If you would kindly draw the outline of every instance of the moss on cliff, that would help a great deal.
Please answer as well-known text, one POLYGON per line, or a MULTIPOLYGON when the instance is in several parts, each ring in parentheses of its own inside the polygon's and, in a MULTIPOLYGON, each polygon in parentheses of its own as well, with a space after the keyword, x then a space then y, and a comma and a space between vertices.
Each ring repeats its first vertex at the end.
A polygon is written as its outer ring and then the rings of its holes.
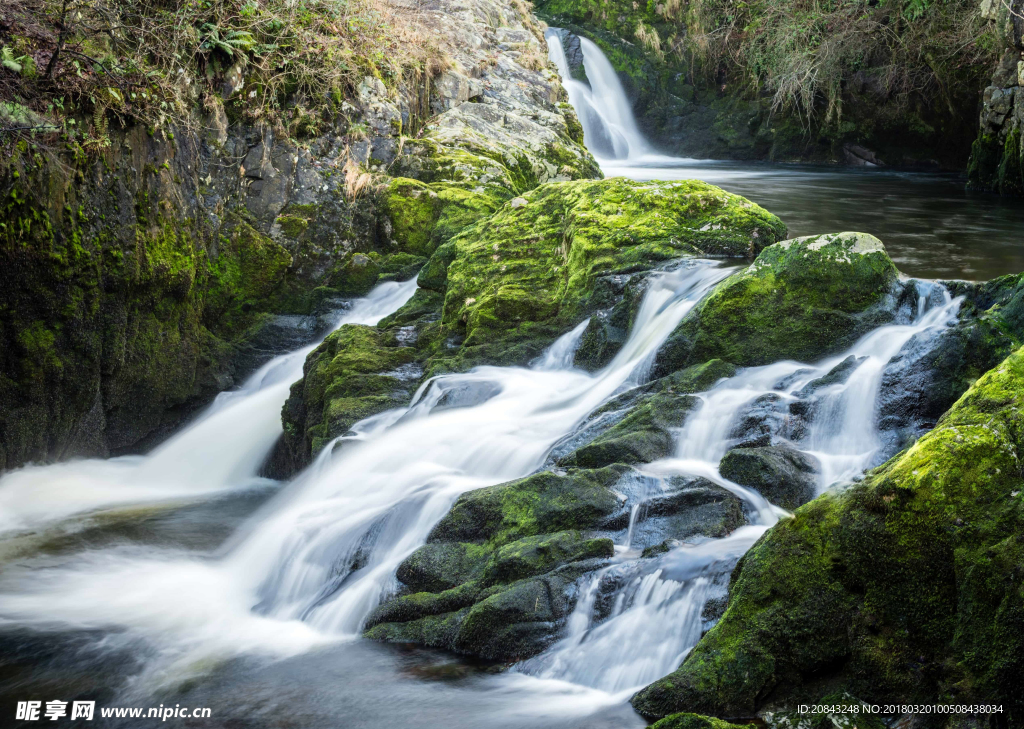
POLYGON ((729 605, 721 621, 689 654, 680 669, 634 696, 633 705, 647 716, 661 716, 684 709, 716 715, 748 715, 768 701, 779 706, 816 698, 839 687, 868 702, 1002 703, 1009 724, 1016 723, 1024 709, 1017 687, 1024 681, 1024 595, 1019 571, 1024 552, 1020 538, 1024 520, 1019 457, 1024 383, 1024 350, 1019 350, 978 380, 928 435, 845 491, 828 493, 794 512, 794 518, 775 525, 746 555, 734 574, 729 605))

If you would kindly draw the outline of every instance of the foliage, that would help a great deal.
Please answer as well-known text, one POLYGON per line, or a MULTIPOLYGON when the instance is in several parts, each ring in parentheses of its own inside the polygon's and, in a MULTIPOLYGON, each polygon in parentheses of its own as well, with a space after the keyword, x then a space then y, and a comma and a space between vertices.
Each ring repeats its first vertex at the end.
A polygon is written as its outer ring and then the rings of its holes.
POLYGON ((252 120, 287 121, 301 118, 301 127, 315 132, 319 118, 331 118, 362 77, 375 76, 394 87, 405 75, 433 71, 441 62, 441 53, 430 40, 415 34, 415 11, 397 12, 383 0, 15 0, 9 5, 6 36, 0 34, 0 98, 22 103, 61 124, 65 137, 104 144, 104 117, 109 113, 123 120, 135 119, 153 128, 191 123, 204 100, 216 95, 228 102, 228 114, 252 120), (96 124, 82 132, 72 120, 96 116, 96 124))
POLYGON ((922 100, 944 107, 955 107, 964 93, 975 94, 994 60, 994 47, 975 0, 804 0, 732 2, 728 0, 670 0, 637 4, 625 0, 545 0, 537 4, 543 14, 640 42, 671 77, 684 76, 687 84, 710 84, 722 88, 738 81, 754 95, 769 94, 774 111, 796 112, 808 122, 816 118, 839 129, 850 93, 870 93, 895 109, 906 110, 922 100))

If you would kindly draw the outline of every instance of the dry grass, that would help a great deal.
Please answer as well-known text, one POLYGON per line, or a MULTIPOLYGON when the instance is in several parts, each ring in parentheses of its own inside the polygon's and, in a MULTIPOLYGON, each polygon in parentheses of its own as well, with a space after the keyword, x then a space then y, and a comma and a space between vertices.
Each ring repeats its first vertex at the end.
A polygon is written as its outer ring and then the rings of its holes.
POLYGON ((654 28, 646 25, 641 21, 637 23, 634 35, 641 45, 661 60, 664 60, 661 40, 657 30, 654 28))
POLYGON ((700 73, 714 77, 724 65, 740 69, 754 93, 772 93, 773 109, 799 113, 809 121, 818 115, 827 123, 838 123, 843 114, 844 85, 857 76, 869 79, 872 91, 894 109, 906 106, 913 97, 934 97, 949 106, 969 86, 977 84, 973 70, 992 63, 992 45, 987 41, 976 3, 971 0, 910 0, 869 5, 860 0, 797 0, 783 3, 761 0, 738 6, 719 0, 691 0, 685 14, 684 42, 674 42, 672 49, 700 73))

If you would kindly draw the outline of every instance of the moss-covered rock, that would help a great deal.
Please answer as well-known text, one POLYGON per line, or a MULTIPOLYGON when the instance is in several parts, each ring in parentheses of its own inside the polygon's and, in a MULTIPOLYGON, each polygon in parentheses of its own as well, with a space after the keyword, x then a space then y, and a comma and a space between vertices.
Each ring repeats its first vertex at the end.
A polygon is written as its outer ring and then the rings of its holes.
MULTIPOLYGON (((684 255, 752 256, 784 235, 785 229, 778 219, 753 204, 701 182, 641 183, 618 178, 605 180, 547 184, 506 205, 484 223, 454 239, 457 254, 448 268, 443 327, 463 340, 459 356, 468 363, 479 359, 508 364, 519 363, 538 353, 539 348, 595 310, 615 303, 601 298, 600 277, 649 270, 659 264, 684 255)), ((456 361, 443 366, 457 367, 456 361)))
POLYGON ((683 710, 719 715, 750 715, 768 701, 776 706, 817 699, 826 691, 844 689, 867 702, 960 703, 1001 703, 1009 725, 1018 721, 1024 710, 1018 687, 1024 679, 1024 594, 1020 573, 1024 550, 1020 537, 1024 530, 1020 453, 1024 396, 1024 350, 1019 350, 978 380, 927 435, 907 451, 870 473, 864 481, 841 492, 829 492, 797 510, 794 517, 775 526, 748 552, 734 574, 728 609, 719 624, 690 653, 679 670, 638 693, 632 704, 646 716, 657 717, 683 710))
POLYGON ((634 405, 626 417, 592 441, 562 459, 561 465, 592 468, 605 466, 614 463, 645 463, 668 457, 674 452, 675 444, 674 430, 682 427, 688 414, 700 405, 700 399, 687 395, 679 395, 666 388, 666 391, 654 393, 643 398, 634 405))
MULTIPOLYGON (((416 210, 401 214, 420 222, 392 234, 406 239, 410 250, 433 251, 417 277, 422 289, 402 310, 379 325, 380 337, 362 339, 358 349, 367 367, 381 366, 376 383, 389 383, 395 393, 405 393, 414 381, 444 372, 461 371, 479 364, 526 365, 559 336, 594 312, 617 305, 623 282, 638 277, 631 301, 639 302, 643 289, 638 280, 653 268, 686 255, 748 255, 784 236, 785 228, 773 215, 737 196, 701 182, 643 183, 615 179, 545 184, 501 206, 492 216, 481 217, 495 198, 451 184, 397 180, 392 182, 389 211, 416 210), (428 220, 435 220, 434 232, 408 243, 428 220), (461 232, 447 241, 438 231, 443 224, 451 231, 462 224, 461 232), (396 367, 410 376, 405 385, 394 385, 396 367), (395 350, 378 356, 369 351, 376 345, 395 350), (415 329, 415 334, 398 336, 402 327, 415 329)), ((325 384, 331 377, 345 379, 347 368, 323 368, 324 357, 337 357, 336 344, 326 343, 312 355, 307 370, 324 381, 316 385, 296 384, 285 410, 285 440, 294 467, 303 466, 317 449, 362 418, 398 403, 382 391, 345 395, 351 387, 342 381, 330 388, 325 384)), ((610 456, 602 462, 650 460, 670 448, 670 437, 662 425, 644 435, 635 432, 633 439, 649 436, 657 440, 628 457, 610 456)), ((412 253, 394 253, 392 260, 412 253)))
POLYGON ((619 507, 611 488, 624 469, 619 467, 559 475, 549 472, 463 494, 432 532, 427 543, 402 563, 396 574, 410 592, 382 605, 369 617, 367 638, 397 642, 414 642, 497 659, 514 659, 534 654, 553 639, 555 624, 572 610, 566 590, 580 575, 613 555, 612 540, 586 535, 619 507))
POLYGON ((344 434, 358 421, 391 408, 406 405, 422 375, 422 364, 434 341, 431 334, 436 331, 442 296, 425 289, 418 289, 412 299, 397 312, 375 326, 345 325, 328 336, 305 360, 303 378, 294 384, 283 409, 284 437, 279 467, 281 473, 290 473, 306 465, 312 456, 333 439, 344 434))
POLYGON ((668 372, 691 363, 720 358, 742 366, 766 365, 786 358, 809 362, 846 349, 857 337, 892 318, 892 312, 881 306, 897 284, 898 272, 878 239, 862 233, 841 233, 793 239, 766 248, 749 268, 723 282, 680 324, 658 356, 657 372, 668 372))
POLYGON ((406 178, 393 178, 387 184, 386 190, 381 194, 383 215, 389 228, 389 236, 401 251, 429 257, 441 245, 470 225, 492 214, 514 194, 511 190, 497 186, 440 182, 429 184, 406 178))
POLYGON ((738 725, 720 719, 689 713, 678 713, 666 717, 651 725, 651 729, 740 729, 746 725, 738 725))

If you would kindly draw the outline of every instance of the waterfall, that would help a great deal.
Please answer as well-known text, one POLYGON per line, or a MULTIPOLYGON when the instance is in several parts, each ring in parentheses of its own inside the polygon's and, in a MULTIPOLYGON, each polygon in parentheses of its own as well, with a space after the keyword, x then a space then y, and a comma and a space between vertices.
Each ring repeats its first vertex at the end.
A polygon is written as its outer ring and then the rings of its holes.
POLYGON ((584 131, 585 146, 599 161, 632 159, 651 153, 651 148, 638 129, 632 108, 614 68, 597 46, 586 38, 579 37, 585 70, 589 85, 573 78, 558 29, 550 28, 544 33, 549 47, 549 59, 556 65, 568 94, 570 103, 576 111, 584 131))
POLYGON ((533 367, 479 367, 469 372, 435 377, 422 386, 409 406, 366 419, 324 451, 316 462, 264 507, 214 561, 189 554, 139 547, 92 550, 62 561, 51 570, 11 569, 0 584, 0 618, 41 629, 63 626, 100 629, 114 627, 126 636, 145 637, 162 657, 150 670, 171 674, 206 664, 207 658, 250 650, 284 654, 301 651, 323 640, 357 636, 367 614, 396 587, 395 567, 426 541, 427 535, 462 492, 528 475, 542 467, 552 445, 573 431, 590 413, 620 391, 641 382, 655 352, 696 301, 732 271, 707 261, 690 261, 674 272, 655 274, 625 346, 608 366, 595 374, 573 369, 568 355, 582 336, 582 326, 568 333, 533 367), (174 594, 173 604, 160 596, 174 594))
MULTIPOLYGON (((304 359, 320 342, 273 359, 248 378, 239 390, 221 393, 199 417, 145 457, 81 460, 45 466, 27 466, 0 477, 0 533, 38 527, 79 514, 123 505, 172 500, 192 499, 229 489, 250 486, 282 431, 281 412, 292 383, 301 378, 304 359)), ((402 283, 384 283, 376 288, 365 298, 356 300, 337 320, 333 328, 346 324, 374 324, 403 305, 416 291, 415 279, 402 283)))
POLYGON ((728 577, 737 561, 782 513, 757 493, 721 478, 718 463, 734 443, 733 430, 740 415, 758 398, 771 394, 793 403, 809 385, 832 372, 851 356, 856 367, 845 381, 826 385, 816 392, 818 407, 806 434, 795 445, 820 460, 819 492, 836 481, 855 477, 892 454, 882 452, 876 424, 876 404, 886 364, 914 338, 930 338, 955 321, 961 300, 952 298, 942 286, 920 280, 913 284, 925 291, 913 322, 880 327, 861 338, 847 352, 812 365, 789 361, 745 369, 700 395, 704 405, 689 417, 679 434, 676 457, 641 466, 641 473, 662 479, 676 475, 703 476, 745 500, 751 525, 739 528, 726 538, 686 543, 657 558, 636 560, 636 553, 625 552, 621 561, 585 579, 563 639, 541 655, 517 665, 516 671, 544 678, 558 679, 628 696, 645 685, 673 671, 699 639, 705 627, 703 613, 709 597, 724 598, 728 577), (604 584, 614 590, 613 608, 607 616, 596 614, 594 597, 604 584))

